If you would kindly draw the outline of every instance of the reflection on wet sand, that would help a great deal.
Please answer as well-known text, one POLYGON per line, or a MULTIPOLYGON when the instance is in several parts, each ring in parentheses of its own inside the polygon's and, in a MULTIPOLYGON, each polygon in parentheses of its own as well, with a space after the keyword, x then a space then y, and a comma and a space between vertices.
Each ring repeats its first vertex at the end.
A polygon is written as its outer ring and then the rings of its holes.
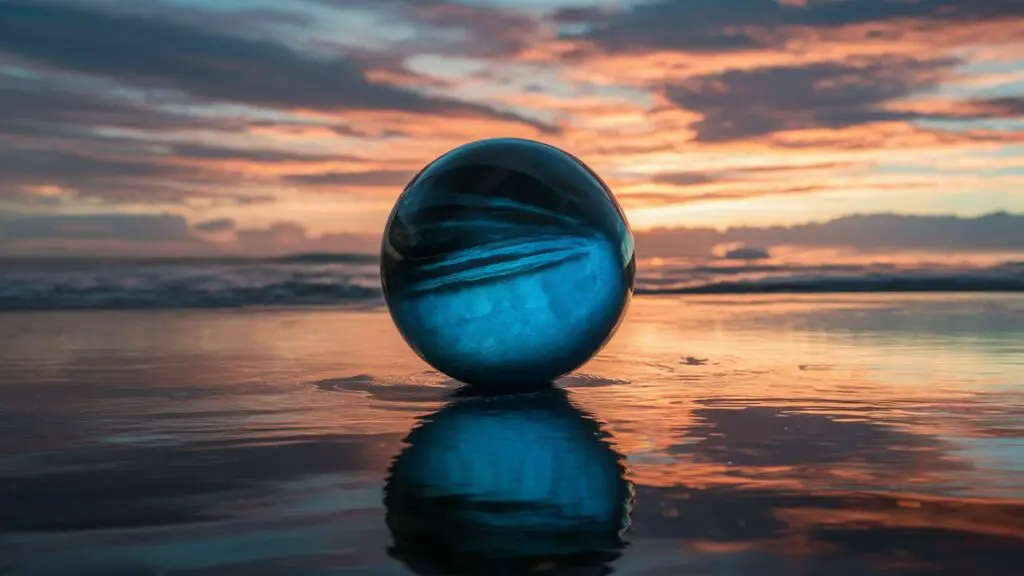
POLYGON ((485 572, 511 557, 555 573, 700 576, 1022 575, 1024 556, 1024 299, 1020 295, 807 295, 715 298, 637 298, 617 338, 581 373, 557 382, 565 390, 508 407, 507 401, 451 397, 452 382, 426 368, 403 344, 384 311, 298 310, 215 312, 14 314, 0 317, 0 562, 3 576, 62 576, 90 574, 397 576, 468 558, 477 562, 448 571, 485 572), (638 495, 622 549, 616 513, 624 463, 638 495), (554 550, 542 533, 569 532, 554 550), (506 537, 510 526, 531 528, 521 538, 506 537), (380 494, 389 473, 387 511, 380 494), (405 436, 411 443, 393 463, 405 436))
POLYGON ((634 513, 633 538, 678 543, 701 573, 732 573, 720 564, 745 567, 767 576, 798 574, 890 574, 1011 575, 1024 563, 1024 506, 1018 499, 960 498, 935 493, 956 491, 956 487, 937 482, 941 472, 963 471, 968 465, 949 455, 949 444, 940 438, 879 423, 801 411, 800 406, 779 407, 698 408, 670 453, 672 462, 635 467, 640 505, 634 513), (934 494, 901 492, 896 485, 916 483, 934 494))
MULTIPOLYGON (((639 486, 637 499, 645 504, 635 512, 634 539, 675 542, 693 564, 701 567, 700 574, 732 574, 722 564, 757 567, 755 573, 767 576, 799 574, 888 574, 1015 575, 1024 560, 1024 509, 1019 502, 971 500, 882 493, 746 489, 726 486, 657 488, 639 486)), ((629 559, 620 566, 628 573, 629 559)))
POLYGON ((394 460, 385 489, 386 520, 395 542, 392 553, 417 573, 441 573, 514 574, 543 569, 576 574, 604 574, 608 563, 618 556, 633 503, 633 486, 625 477, 622 457, 610 446, 598 423, 572 404, 565 390, 552 389, 527 395, 459 399, 426 418, 408 435, 406 447, 394 460))

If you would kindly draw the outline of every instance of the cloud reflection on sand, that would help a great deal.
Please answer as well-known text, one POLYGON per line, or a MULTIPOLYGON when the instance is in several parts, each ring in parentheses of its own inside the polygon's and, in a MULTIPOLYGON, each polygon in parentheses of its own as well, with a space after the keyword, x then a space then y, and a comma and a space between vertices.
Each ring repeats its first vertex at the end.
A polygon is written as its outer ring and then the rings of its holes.
MULTIPOLYGON (((560 382, 573 404, 607 434, 608 449, 623 455, 638 495, 624 552, 609 565, 622 574, 766 574, 1016 575, 1024 557, 1024 487, 1020 469, 1024 419, 1019 342, 1024 332, 1024 301, 1017 295, 637 297, 619 335, 581 374, 560 382)), ((402 574, 408 571, 386 551, 393 542, 381 497, 389 465, 412 430, 447 406, 477 399, 452 397, 455 384, 428 370, 400 342, 384 311, 295 310, 6 314, 0 322, 0 439, 0 511, 0 558, 11 560, 10 574, 47 575, 143 573, 220 574, 402 574)), ((483 437, 487 416, 469 414, 476 436, 483 437)), ((573 431, 570 417, 553 419, 573 431)))

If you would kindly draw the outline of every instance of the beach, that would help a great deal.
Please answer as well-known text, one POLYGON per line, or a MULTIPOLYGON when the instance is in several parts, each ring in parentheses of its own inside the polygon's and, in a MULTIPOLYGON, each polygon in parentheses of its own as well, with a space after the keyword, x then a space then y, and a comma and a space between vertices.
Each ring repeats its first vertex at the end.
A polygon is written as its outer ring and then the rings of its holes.
MULTIPOLYGON (((589 364, 560 381, 554 419, 591 424, 621 463, 623 479, 635 490, 619 550, 576 566, 573 573, 669 574, 1016 574, 1024 556, 1024 296, 997 293, 887 294, 637 295, 615 339, 589 364)), ((481 401, 454 393, 459 385, 432 371, 403 344, 384 307, 373 302, 354 305, 142 310, 10 311, 0 314, 0 510, 0 574, 407 574, 421 564, 397 553, 384 495, 390 468, 411 430, 444 421, 445 410, 481 401)), ((571 492, 575 465, 543 452, 551 484, 571 492)), ((470 444, 427 448, 452 451, 473 465, 487 465, 487 447, 470 444)), ((526 426, 527 441, 545 443, 544 434, 526 426)))
POLYGON ((0 312, 0 576, 1024 576, 1024 3, 1005 0, 0 0, 0 312))

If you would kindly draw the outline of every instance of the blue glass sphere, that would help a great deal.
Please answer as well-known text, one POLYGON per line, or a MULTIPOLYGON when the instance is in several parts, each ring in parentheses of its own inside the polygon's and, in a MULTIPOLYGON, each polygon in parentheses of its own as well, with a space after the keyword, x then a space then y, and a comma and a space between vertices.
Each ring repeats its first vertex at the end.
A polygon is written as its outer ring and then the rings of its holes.
POLYGON ((632 293, 635 268, 634 239, 622 210, 603 181, 577 158, 552 146, 528 140, 504 138, 484 140, 458 147, 430 163, 406 186, 389 217, 382 243, 381 277, 388 308, 403 338, 422 359, 447 376, 479 388, 509 393, 548 382, 583 365, 609 340, 622 318, 632 293))
POLYGON ((633 485, 626 479, 622 456, 614 450, 599 423, 573 405, 566 391, 555 388, 540 393, 471 398, 456 401, 424 419, 406 438, 407 445, 393 461, 385 488, 386 521, 394 540, 393 554, 419 573, 525 574, 545 565, 554 574, 559 566, 602 567, 618 556, 624 544, 622 534, 628 528, 635 495, 633 485))

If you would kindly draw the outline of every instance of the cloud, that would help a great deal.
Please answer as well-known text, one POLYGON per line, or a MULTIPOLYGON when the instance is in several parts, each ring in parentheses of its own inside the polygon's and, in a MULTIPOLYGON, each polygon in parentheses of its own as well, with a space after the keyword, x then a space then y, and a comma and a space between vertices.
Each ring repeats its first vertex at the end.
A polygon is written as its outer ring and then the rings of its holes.
POLYGON ((194 227, 195 230, 201 232, 220 232, 234 230, 236 225, 235 221, 230 218, 218 218, 197 223, 194 227))
POLYGON ((1012 118, 1024 116, 1024 97, 997 97, 988 99, 969 99, 960 101, 950 100, 931 102, 926 100, 914 102, 907 102, 903 107, 916 113, 919 118, 942 119, 959 119, 972 120, 979 119, 1012 118))
POLYGON ((650 180, 652 183, 683 187, 691 186, 716 182, 723 180, 725 176, 707 172, 662 172, 654 175, 650 180))
MULTIPOLYGON (((96 213, 77 215, 43 214, 10 214, 0 217, 0 247, 4 253, 22 255, 58 252, 70 254, 146 254, 159 243, 162 255, 279 255, 314 252, 375 254, 380 250, 379 234, 345 233, 312 233, 299 223, 281 220, 262 226, 240 226, 232 218, 219 218, 191 223, 181 216, 163 213, 138 214, 96 213), (226 233, 215 241, 201 238, 206 233, 226 233)), ((995 213, 975 218, 881 214, 847 216, 825 222, 793 226, 737 227, 720 230, 709 228, 661 228, 635 233, 640 258, 721 255, 728 259, 760 259, 770 257, 769 248, 779 246, 830 247, 865 251, 900 250, 943 252, 1024 252, 1024 214, 995 213)))
MULTIPOLYGON (((870 162, 837 161, 785 164, 740 165, 714 170, 661 171, 646 175, 625 177, 612 183, 622 204, 629 208, 648 208, 721 201, 731 201, 795 195, 812 195, 828 191, 841 191, 850 181, 844 182, 842 178, 864 177, 874 165, 870 162)), ((871 181, 870 186, 879 189, 911 188, 917 183, 889 183, 882 181, 871 181)))
MULTIPOLYGON (((106 203, 180 203, 194 197, 250 204, 254 200, 265 200, 267 195, 241 192, 215 193, 212 189, 226 186, 230 173, 238 170, 238 162, 265 167, 269 164, 331 162, 345 159, 344 155, 312 154, 289 150, 163 141, 176 135, 203 130, 219 134, 223 141, 246 133, 246 120, 229 117, 210 118, 165 110, 157 99, 136 99, 109 85, 71 77, 25 77, 0 70, 0 109, 17 112, 0 116, 0 158, 3 168, 0 198, 34 204, 73 199, 80 201, 100 200, 106 203), (57 192, 41 198, 35 190, 57 188, 57 192)), ((229 183, 235 188, 237 179, 229 183)))
POLYGON ((122 178, 168 176, 181 171, 179 167, 127 160, 101 158, 85 154, 55 150, 15 150, 4 150, 3 155, 11 168, 6 175, 11 180, 33 180, 53 175, 57 178, 75 182, 88 183, 94 179, 101 181, 109 177, 124 177, 122 178))
POLYGON ((229 118, 202 118, 183 113, 163 110, 153 104, 129 98, 108 86, 99 86, 69 78, 29 77, 7 73, 0 68, 0 109, 18 112, 0 115, 0 133, 9 135, 40 136, 72 135, 87 136, 89 131, 98 127, 143 130, 161 132, 203 128, 213 130, 241 131, 246 126, 229 118))
POLYGON ((248 181, 274 182, 274 172, 285 173, 294 169, 320 170, 343 163, 361 164, 367 161, 350 154, 301 151, 276 144, 272 149, 247 143, 244 135, 264 124, 230 116, 212 117, 169 111, 158 98, 138 98, 111 85, 70 77, 24 77, 0 70, 0 108, 18 112, 0 116, 0 155, 0 165, 5 166, 0 183, 0 198, 30 204, 99 200, 105 203, 179 204, 194 199, 244 204, 273 200, 268 194, 238 191, 239 175, 244 175, 248 181), (192 142, 182 136, 205 132, 217 134, 219 144, 192 142), (42 197, 36 192, 41 189, 50 191, 42 197))
POLYGON ((821 186, 808 185, 804 186, 787 186, 772 185, 759 187, 751 185, 741 186, 730 189, 706 192, 643 192, 620 195, 621 202, 628 207, 648 207, 681 205, 705 202, 742 200, 747 199, 794 195, 808 195, 828 189, 821 186))
POLYGON ((297 184, 315 186, 330 187, 339 186, 388 187, 400 191, 415 175, 415 171, 399 170, 368 170, 366 171, 342 172, 333 172, 293 175, 285 177, 285 181, 297 184))
POLYGON ((124 255, 206 256, 229 255, 262 256, 314 253, 377 254, 380 248, 380 235, 341 233, 311 234, 302 225, 283 220, 263 227, 240 227, 232 218, 219 218, 197 222, 192 226, 184 216, 164 213, 132 214, 109 212, 86 214, 0 214, 0 254, 18 257, 48 255, 84 256, 124 255))
MULTIPOLYGON (((226 250, 334 250, 354 242, 372 252, 392 199, 419 168, 449 149, 479 137, 512 136, 540 139, 574 152, 610 182, 638 227, 694 222, 710 225, 807 221, 849 213, 866 205, 881 211, 905 211, 921 204, 955 213, 1021 209, 1019 144, 1023 143, 1019 29, 1024 9, 998 0, 823 0, 647 1, 610 4, 489 2, 458 0, 288 0, 274 4, 241 0, 202 9, 195 1, 0 0, 0 109, 18 112, 0 115, 0 209, 48 213, 146 211, 188 215, 194 236, 226 250), (204 230, 205 222, 233 219, 230 229, 204 230), (285 216, 290 225, 270 225, 285 216)), ((738 242, 712 230, 713 246, 738 242)))
MULTIPOLYGON (((160 162, 156 157, 134 156, 123 158, 51 149, 6 149, 0 144, 0 158, 9 168, 5 170, 3 186, 0 186, 0 198, 13 199, 30 198, 42 191, 55 200, 87 200, 98 199, 108 203, 180 203, 191 198, 220 198, 229 202, 233 200, 230 194, 221 195, 205 190, 204 186, 223 181, 212 173, 197 168, 160 162)), ((255 196, 242 194, 242 202, 250 200, 255 196)))
MULTIPOLYGON (((771 164, 733 167, 716 170, 659 171, 642 180, 642 183, 670 186, 676 188, 701 188, 709 184, 717 184, 747 182, 769 182, 776 185, 781 177, 791 178, 795 175, 808 174, 819 174, 823 172, 840 172, 850 170, 862 169, 870 165, 862 162, 819 162, 817 163, 771 164)), ((622 183, 626 185, 633 183, 627 180, 622 183)))
MULTIPOLYGON (((248 10, 241 6, 223 13, 158 2, 125 5, 97 2, 12 0, 0 4, 0 109, 18 111, 0 117, 0 164, 5 167, 0 184, 0 199, 17 206, 102 204, 160 204, 170 208, 187 203, 254 205, 296 193, 294 184, 320 189, 343 182, 358 196, 361 178, 373 189, 375 178, 399 186, 407 181, 408 161, 378 150, 383 140, 415 139, 419 150, 439 147, 428 140, 456 140, 493 131, 557 134, 556 126, 512 112, 444 95, 422 93, 404 85, 402 54, 379 50, 303 52, 298 46, 317 46, 315 39, 298 33, 282 39, 281 29, 306 22, 306 11, 298 4, 283 5, 281 10, 248 10), (369 142, 358 148, 360 156, 349 152, 356 141, 369 142), (231 28, 223 24, 237 15, 231 28)), ((415 10, 442 11, 430 17, 445 21, 457 7, 421 6, 415 10)))
POLYGON ((425 2, 406 2, 407 10, 411 19, 420 24, 446 30, 456 30, 463 33, 464 39, 454 43, 446 50, 457 51, 462 56, 484 57, 516 54, 534 40, 539 30, 539 22, 526 14, 485 6, 476 6, 454 2, 435 1, 425 2))
POLYGON ((812 30, 831 30, 852 26, 874 25, 879 27, 862 40, 866 42, 888 39, 918 25, 922 27, 998 21, 1024 16, 1024 8, 1018 3, 1001 0, 919 0, 911 2, 900 0, 811 0, 801 4, 780 2, 776 0, 736 0, 728 2, 717 0, 659 1, 640 3, 619 12, 591 11, 558 12, 553 19, 586 25, 585 31, 562 34, 567 38, 585 40, 606 52, 643 52, 655 50, 676 50, 692 52, 722 52, 784 47, 791 38, 813 34, 812 30), (886 25, 897 26, 895 31, 888 29, 886 25))
POLYGON ((294 222, 280 221, 265 227, 243 229, 237 230, 237 242, 224 248, 230 251, 261 255, 280 255, 316 252, 363 253, 378 253, 380 249, 380 239, 379 235, 342 233, 334 234, 312 235, 302 226, 294 222))
POLYGON ((263 164, 286 163, 316 163, 346 161, 361 161, 356 157, 343 154, 319 154, 277 149, 264 149, 245 147, 227 147, 196 144, 176 144, 168 146, 160 152, 164 156, 176 159, 189 159, 223 161, 242 161, 263 164))
POLYGON ((764 249, 750 246, 740 246, 726 251, 723 256, 724 259, 733 260, 756 260, 767 259, 771 257, 770 252, 764 249))
POLYGON ((305 109, 329 112, 348 110, 393 110, 424 114, 485 117, 530 123, 514 114, 449 98, 425 95, 399 87, 370 81, 366 64, 352 56, 323 58, 307 55, 272 41, 231 35, 139 13, 117 13, 83 8, 78 5, 16 0, 0 4, 0 51, 37 65, 114 79, 131 86, 178 91, 205 100, 245 104, 290 110, 305 109))
POLYGON ((78 240, 128 240, 134 242, 151 242, 188 241, 192 239, 188 223, 183 217, 167 214, 141 215, 108 213, 104 214, 70 215, 24 215, 2 221, 3 226, 0 232, 5 240, 10 241, 47 239, 78 240))
POLYGON ((516 54, 536 40, 541 31, 542 22, 529 14, 496 6, 444 0, 313 0, 316 4, 342 10, 357 8, 375 10, 384 15, 390 20, 406 21, 415 26, 418 32, 417 38, 404 41, 400 45, 408 54, 427 53, 443 53, 472 58, 511 56, 516 54))
POLYGON ((995 213, 974 218, 947 216, 915 216, 892 214, 875 214, 847 216, 821 223, 813 223, 794 226, 736 227, 719 231, 711 228, 661 228, 636 233, 639 257, 706 256, 717 246, 730 243, 767 247, 790 245, 813 247, 837 247, 868 251, 893 249, 900 250, 971 252, 994 251, 1024 251, 1024 214, 995 213))
MULTIPOLYGON (((702 119, 692 125, 697 132, 697 141, 716 142, 747 139, 783 131, 824 128, 835 129, 879 122, 903 121, 923 117, 924 115, 887 109, 887 104, 922 90, 937 86, 956 62, 950 59, 918 60, 898 58, 879 58, 870 60, 820 63, 801 66, 728 71, 722 74, 694 77, 667 89, 666 96, 673 103, 701 115, 702 119)), ((1006 105, 993 104, 992 113, 1012 112, 1006 105)))

